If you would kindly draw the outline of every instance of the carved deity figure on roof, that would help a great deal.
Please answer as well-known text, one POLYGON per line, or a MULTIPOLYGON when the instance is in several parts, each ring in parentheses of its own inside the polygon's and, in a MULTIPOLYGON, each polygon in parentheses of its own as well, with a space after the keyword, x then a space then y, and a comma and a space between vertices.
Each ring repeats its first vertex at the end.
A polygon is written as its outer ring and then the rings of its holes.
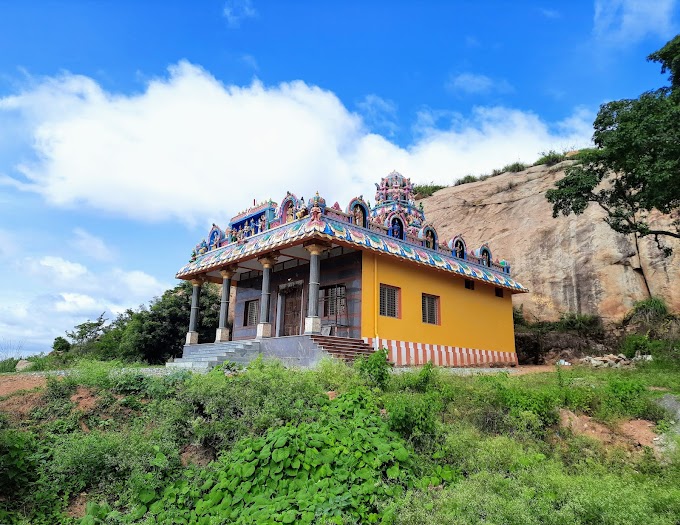
POLYGON ((295 219, 294 214, 294 206, 292 202, 289 202, 286 212, 286 223, 291 222, 295 219))
POLYGON ((402 228, 401 221, 397 218, 393 218, 391 224, 391 236, 395 238, 401 239, 402 237, 402 228))
POLYGON ((425 241, 425 244, 427 248, 433 249, 434 247, 435 241, 434 234, 431 230, 427 230, 425 241))
POLYGON ((237 240, 237 231, 236 229, 232 227, 230 234, 229 241, 232 242, 236 242, 237 240))
POLYGON ((365 216, 364 211, 361 205, 358 204, 354 206, 353 216, 354 220, 354 224, 358 226, 363 227, 365 222, 365 216))
POLYGON ((265 214, 263 214, 260 216, 259 223, 259 232, 262 232, 266 230, 266 219, 265 214))
POLYGON ((309 213, 307 206, 303 201, 299 210, 296 215, 296 218, 299 219, 306 217, 309 213))

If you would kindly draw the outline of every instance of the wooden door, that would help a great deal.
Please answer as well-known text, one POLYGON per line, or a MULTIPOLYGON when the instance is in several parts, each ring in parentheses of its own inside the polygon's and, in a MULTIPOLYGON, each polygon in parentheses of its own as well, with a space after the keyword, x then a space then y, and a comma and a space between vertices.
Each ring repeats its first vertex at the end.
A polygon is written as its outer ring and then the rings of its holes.
POLYGON ((283 336, 300 335, 302 301, 302 288, 298 288, 289 291, 284 297, 283 333, 283 336))

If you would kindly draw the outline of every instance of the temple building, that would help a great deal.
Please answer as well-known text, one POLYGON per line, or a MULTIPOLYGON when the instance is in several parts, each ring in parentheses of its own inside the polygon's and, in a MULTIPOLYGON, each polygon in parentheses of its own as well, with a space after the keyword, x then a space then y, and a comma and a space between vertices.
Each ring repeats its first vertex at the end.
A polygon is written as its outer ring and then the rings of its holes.
POLYGON ((487 244, 471 251, 461 235, 443 241, 426 219, 422 205, 415 202, 411 180, 394 171, 377 183, 373 206, 361 196, 352 199, 344 209, 337 202, 330 206, 318 193, 307 201, 289 192, 279 204, 268 200, 233 217, 225 230, 214 224, 206 239, 197 245, 188 264, 178 271, 176 278, 190 280, 194 286, 190 324, 182 363, 202 353, 211 357, 225 349, 224 361, 234 355, 232 348, 254 355, 261 353, 303 365, 311 365, 326 353, 346 358, 386 347, 390 361, 399 366, 423 364, 430 361, 439 366, 478 366, 516 363, 511 295, 528 291, 511 277, 511 267, 505 260, 495 261, 487 244), (198 341, 197 323, 200 288, 204 281, 223 284, 219 323, 215 341, 198 341))

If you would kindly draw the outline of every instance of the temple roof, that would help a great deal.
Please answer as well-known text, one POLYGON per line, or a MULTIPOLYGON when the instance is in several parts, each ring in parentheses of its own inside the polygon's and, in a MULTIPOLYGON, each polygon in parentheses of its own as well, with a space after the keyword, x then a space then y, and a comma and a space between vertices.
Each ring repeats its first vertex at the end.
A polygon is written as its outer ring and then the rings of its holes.
POLYGON ((276 250, 317 240, 324 240, 334 245, 372 251, 421 265, 507 289, 515 293, 527 292, 529 290, 506 274, 496 269, 460 259, 449 254, 420 246, 340 220, 323 215, 314 218, 306 217, 274 227, 259 233, 197 255, 195 259, 181 268, 175 276, 181 279, 188 279, 244 261, 251 260, 276 250))

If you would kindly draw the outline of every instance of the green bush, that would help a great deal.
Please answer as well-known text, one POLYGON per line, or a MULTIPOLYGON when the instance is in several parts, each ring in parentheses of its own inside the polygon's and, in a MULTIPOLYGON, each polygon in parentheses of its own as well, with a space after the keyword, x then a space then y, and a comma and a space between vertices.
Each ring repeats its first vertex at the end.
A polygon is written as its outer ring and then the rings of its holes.
POLYGON ((651 298, 635 302, 632 310, 627 314, 626 319, 629 320, 632 318, 640 319, 649 324, 662 321, 669 317, 670 313, 668 307, 663 299, 658 297, 649 297, 651 298))
POLYGON ((457 186, 470 183, 476 182, 479 180, 476 176, 469 174, 455 181, 454 186, 457 186))
POLYGON ((0 360, 0 373, 12 373, 16 371, 16 365, 20 359, 12 358, 5 359, 0 360))
POLYGON ((621 352, 629 358, 633 358, 636 354, 638 352, 643 355, 649 354, 657 356, 663 352, 667 345, 667 343, 663 341, 650 339, 647 335, 637 334, 630 334, 625 337, 621 346, 621 352))
POLYGON ((388 418, 390 429, 396 431, 405 438, 412 441, 418 448, 427 447, 437 439, 439 414, 442 409, 441 398, 436 394, 396 393, 385 395, 383 399, 388 418))
POLYGON ((577 332, 584 335, 601 335, 603 332, 603 328, 602 319, 597 315, 572 313, 572 311, 561 315, 558 325, 559 329, 567 331, 569 330, 577 332))
POLYGON ((448 186, 436 184, 433 182, 428 183, 430 184, 416 185, 414 187, 414 192, 419 195, 423 197, 428 197, 432 195, 436 192, 448 186))
POLYGON ((502 168, 502 172, 504 173, 509 172, 515 173, 520 172, 525 170, 529 167, 528 165, 518 161, 507 165, 502 168))
POLYGON ((360 374, 370 383, 384 390, 386 387, 390 377, 390 372, 391 366, 387 358, 388 353, 386 349, 381 349, 373 353, 367 358, 361 356, 355 361, 355 365, 360 374))
POLYGON ((567 157, 564 153, 559 153, 554 150, 548 150, 550 151, 540 153, 541 157, 533 165, 543 165, 552 166, 561 162, 567 157))
POLYGON ((28 484, 36 478, 36 468, 34 455, 37 447, 35 437, 30 433, 10 429, 0 430, 0 493, 5 495, 23 493, 28 490, 28 484))
POLYGON ((250 364, 246 372, 229 377, 214 371, 205 375, 194 375, 186 382, 186 386, 179 395, 181 400, 188 404, 194 415, 191 422, 193 436, 196 441, 218 450, 228 449, 237 441, 247 436, 260 435, 270 428, 284 425, 291 422, 301 422, 311 417, 328 399, 313 372, 288 370, 277 362, 265 362, 258 359, 250 364))

